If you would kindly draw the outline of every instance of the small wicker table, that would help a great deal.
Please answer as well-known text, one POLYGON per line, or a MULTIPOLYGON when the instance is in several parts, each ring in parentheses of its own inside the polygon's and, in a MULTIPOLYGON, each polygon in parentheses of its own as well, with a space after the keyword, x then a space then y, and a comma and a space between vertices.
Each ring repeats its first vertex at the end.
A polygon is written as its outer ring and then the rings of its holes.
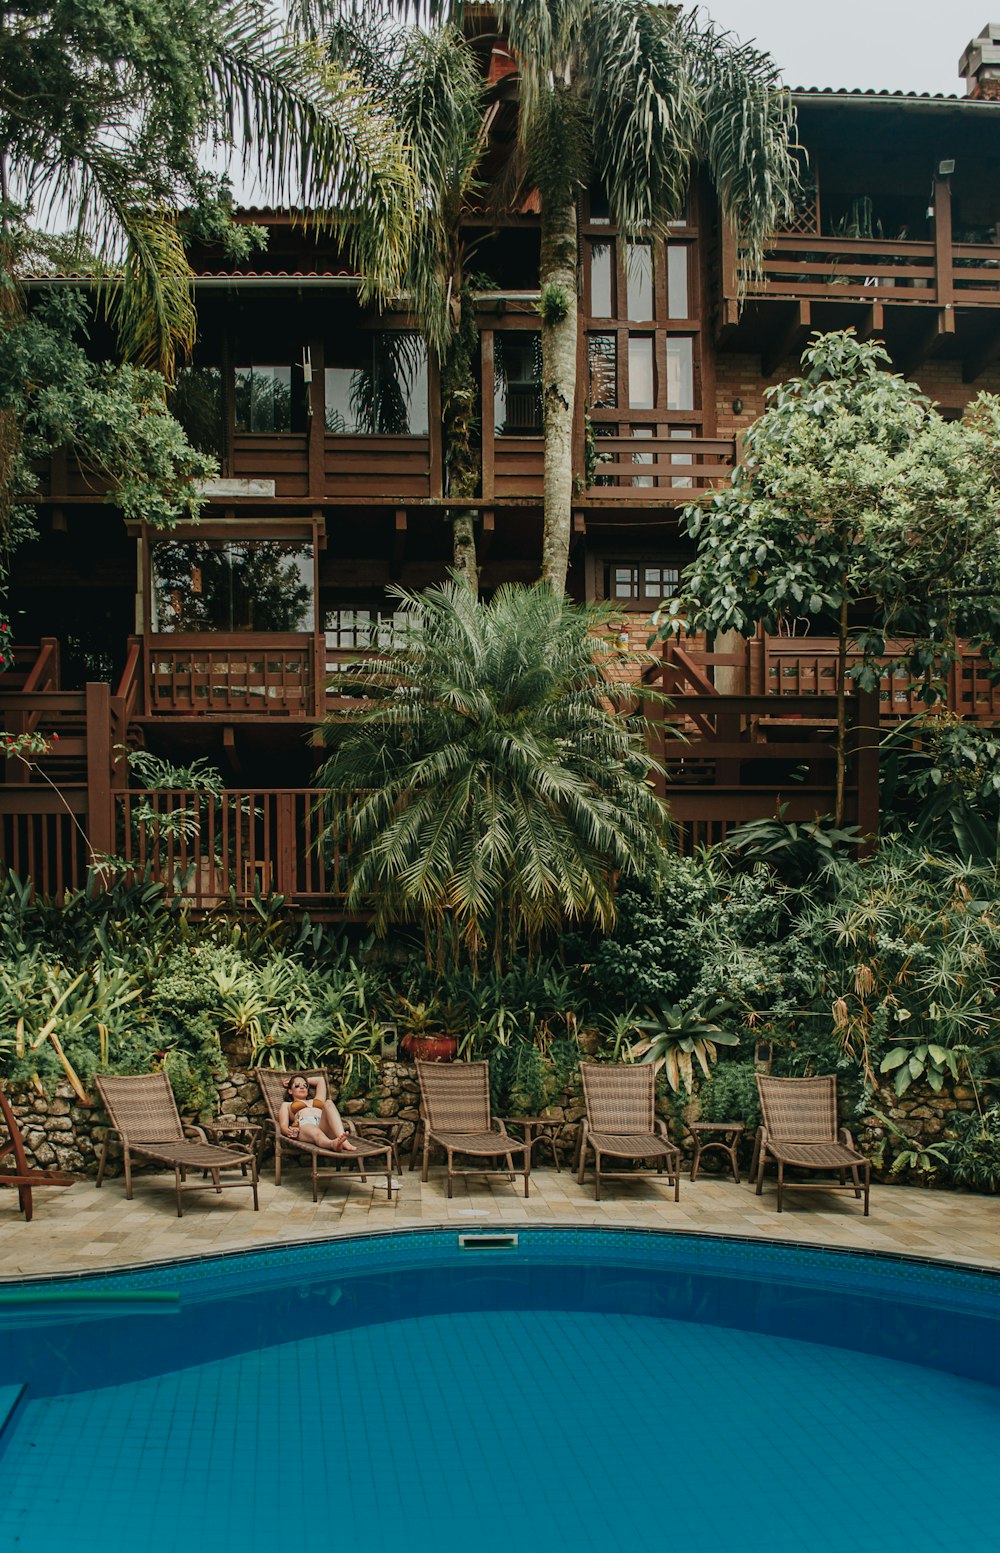
POLYGON ((562 1172, 553 1130, 564 1125, 561 1118, 550 1116, 535 1116, 502 1117, 504 1125, 514 1125, 523 1129, 523 1140, 528 1145, 529 1155, 533 1153, 533 1147, 536 1142, 544 1140, 550 1145, 556 1170, 562 1172))
POLYGON ((695 1122, 690 1125, 690 1130, 695 1140, 695 1150, 692 1160, 690 1178, 692 1182, 696 1181, 703 1154, 712 1149, 720 1150, 728 1156, 734 1181, 739 1184, 740 1178, 737 1151, 740 1139, 745 1129, 745 1123, 731 1121, 722 1123, 704 1122, 695 1122), (714 1133, 722 1134, 719 1138, 705 1137, 714 1133))
POLYGON ((354 1125, 359 1136, 363 1138, 372 1133, 380 1141, 386 1141, 390 1147, 393 1167, 397 1174, 402 1174, 398 1145, 403 1123, 398 1117, 375 1117, 367 1115, 359 1115, 348 1118, 354 1125))

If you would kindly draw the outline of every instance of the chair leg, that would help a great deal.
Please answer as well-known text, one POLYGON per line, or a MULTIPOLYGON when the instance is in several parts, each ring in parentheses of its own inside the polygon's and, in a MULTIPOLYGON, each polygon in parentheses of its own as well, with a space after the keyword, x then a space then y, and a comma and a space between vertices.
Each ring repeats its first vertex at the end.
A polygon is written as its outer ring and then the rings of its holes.
POLYGON ((254 1208, 254 1212, 259 1211, 259 1198, 258 1187, 259 1179, 258 1164, 256 1154, 251 1158, 251 1180, 254 1208))
POLYGON ((863 1213, 865 1217, 869 1216, 870 1178, 871 1170, 870 1163, 866 1161, 865 1167, 864 1198, 864 1206, 863 1213))
POLYGON ((531 1162, 531 1150, 529 1146, 525 1151, 524 1160, 524 1195, 527 1200, 529 1197, 529 1193, 531 1162))
POLYGON ((601 1200, 601 1158, 599 1150, 595 1148, 594 1152, 595 1156, 595 1201, 601 1200))
POLYGON ((282 1152, 280 1135, 276 1131, 274 1165, 275 1173, 275 1185, 280 1187, 282 1175, 282 1152))
POLYGON ((854 1186, 854 1194, 856 1199, 860 1199, 862 1193, 860 1184, 858 1167, 854 1165, 851 1169, 851 1173, 854 1186))
POLYGON ((387 1197, 390 1202, 392 1201, 393 1170, 394 1162, 392 1148, 387 1156, 387 1163, 386 1167, 387 1173, 387 1197))
POLYGON ((179 1167, 175 1166, 175 1188, 177 1207, 177 1217, 183 1217, 182 1188, 183 1173, 179 1167))
POLYGON ((411 1144, 409 1164, 409 1170, 413 1171, 418 1155, 420 1142, 423 1129, 419 1119, 414 1127, 414 1131, 411 1144))
POLYGON ((758 1128, 755 1135, 754 1148, 751 1163, 749 1177, 751 1184, 756 1180, 759 1161, 762 1151, 761 1129, 758 1128))
POLYGON ((105 1136, 99 1162, 96 1184, 97 1188, 101 1187, 103 1182, 109 1149, 109 1138, 105 1136))
POLYGON ((422 1174, 421 1176, 422 1182, 426 1183, 429 1178, 429 1160, 430 1138, 429 1134, 425 1128, 423 1140, 422 1174))
POLYGON ((123 1144, 124 1171, 126 1194, 126 1200, 132 1200, 132 1190, 131 1163, 130 1152, 127 1144, 123 1144))
MULTIPOLYGON (((758 1143, 755 1157, 756 1161, 756 1185, 755 1196, 762 1196, 764 1174, 766 1160, 764 1148, 758 1143)), ((750 1178, 753 1179, 753 1170, 750 1178)))
POLYGON ((450 1146, 447 1150, 447 1195, 448 1199, 452 1199, 453 1195, 453 1152, 450 1146))
POLYGON ((681 1173, 681 1160, 679 1154, 673 1162, 674 1192, 674 1199, 675 1203, 679 1202, 680 1175, 681 1173))
POLYGON ((312 1199, 314 1203, 318 1202, 318 1157, 316 1152, 312 1150, 311 1155, 312 1179, 312 1199))
POLYGON ((577 1183, 582 1185, 584 1181, 586 1159, 585 1158, 586 1146, 584 1138, 581 1136, 577 1166, 577 1183))
POLYGON ((24 1215, 25 1222, 31 1222, 33 1215, 33 1205, 32 1190, 30 1186, 23 1185, 18 1188, 18 1200, 20 1209, 24 1215))
POLYGON ((783 1212, 784 1167, 784 1162, 779 1159, 778 1166, 777 1203, 777 1213, 783 1212))

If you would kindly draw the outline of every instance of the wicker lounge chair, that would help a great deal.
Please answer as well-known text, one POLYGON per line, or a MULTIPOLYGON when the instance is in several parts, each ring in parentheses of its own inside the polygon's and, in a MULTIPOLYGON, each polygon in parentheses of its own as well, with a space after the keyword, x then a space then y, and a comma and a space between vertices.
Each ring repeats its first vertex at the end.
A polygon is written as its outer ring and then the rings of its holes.
MULTIPOLYGON (((422 1099, 421 1120, 423 1144, 422 1163, 422 1181, 428 1180, 430 1146, 434 1142, 445 1149, 447 1160, 447 1197, 452 1199, 454 1176, 504 1173, 513 1182, 516 1174, 523 1173, 525 1198, 529 1197, 531 1146, 508 1134, 502 1120, 491 1118, 488 1061, 445 1063, 416 1063, 422 1099), (454 1154, 463 1155, 484 1162, 468 1169, 455 1169, 454 1154), (490 1160, 504 1160, 504 1165, 487 1165, 490 1160), (515 1167, 514 1156, 519 1156, 523 1163, 515 1167)), ((410 1163, 411 1170, 415 1160, 418 1139, 415 1134, 410 1163)))
POLYGON ((0 1141, 0 1162, 12 1159, 12 1163, 0 1163, 0 1185, 17 1189, 20 1208, 24 1214, 26 1222, 30 1222, 33 1215, 32 1187, 50 1185, 59 1186, 72 1184, 74 1177, 63 1172, 39 1169, 28 1165, 21 1133, 6 1096, 0 1087, 0 1116, 7 1135, 7 1142, 0 1141))
POLYGON ((254 1151, 240 1147, 225 1147, 207 1142, 206 1128, 182 1124, 167 1074, 162 1072, 143 1075, 96 1077, 96 1086, 112 1124, 103 1144, 96 1185, 102 1187, 112 1135, 117 1135, 123 1147, 126 1200, 132 1200, 132 1155, 148 1159, 174 1169, 177 1215, 183 1216, 182 1192, 206 1189, 206 1176, 219 1194, 224 1188, 245 1187, 252 1189, 254 1210, 259 1209, 257 1161, 254 1151), (222 1171, 241 1170, 237 1180, 222 1180, 222 1171), (187 1185, 187 1172, 201 1173, 199 1180, 187 1185))
POLYGON ((771 1159, 777 1166, 777 1211, 782 1212, 784 1190, 852 1190, 856 1198, 864 1197, 864 1216, 869 1214, 870 1162, 856 1150, 850 1132, 838 1128, 836 1076, 808 1078, 779 1078, 757 1074, 757 1081, 763 1122, 757 1133, 751 1176, 756 1182, 756 1195, 761 1196, 766 1163, 771 1159), (786 1167, 835 1173, 840 1179, 802 1182, 785 1180, 786 1167), (863 1189, 858 1173, 864 1173, 863 1189))
MULTIPOLYGON (((388 1199, 392 1200, 392 1143, 373 1141, 360 1136, 354 1122, 348 1118, 344 1118, 345 1129, 351 1136, 355 1151, 347 1153, 324 1149, 301 1139, 292 1140, 282 1134, 279 1119, 279 1111, 285 1098, 288 1081, 294 1073, 259 1067, 256 1071, 257 1081, 267 1108, 274 1138, 275 1185, 281 1184, 283 1154, 288 1152, 306 1155, 310 1158, 313 1202, 318 1202, 320 1176, 333 1176, 345 1165, 357 1165, 363 1183, 367 1181, 368 1170, 386 1174, 388 1199), (332 1161, 334 1168, 320 1171, 320 1160, 332 1161)), ((329 1094, 329 1081, 323 1070, 307 1070, 303 1075, 309 1078, 322 1078, 329 1094)))
POLYGON ((655 1074, 652 1065, 580 1063, 586 1114, 581 1126, 577 1180, 583 1184, 588 1147, 594 1151, 596 1201, 601 1199, 601 1180, 611 1178, 634 1178, 635 1171, 609 1171, 602 1168, 602 1160, 649 1160, 674 1188, 674 1200, 679 1201, 681 1157, 679 1149, 671 1143, 665 1122, 655 1116, 655 1074))

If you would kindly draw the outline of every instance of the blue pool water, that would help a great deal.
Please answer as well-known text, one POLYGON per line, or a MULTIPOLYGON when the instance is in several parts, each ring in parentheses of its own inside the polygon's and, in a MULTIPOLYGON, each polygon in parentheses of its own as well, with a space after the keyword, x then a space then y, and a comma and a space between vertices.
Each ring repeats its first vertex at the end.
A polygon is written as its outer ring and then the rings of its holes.
POLYGON ((0 1285, 0 1419, 0 1552, 221 1553, 312 1544, 375 1553, 509 1553, 523 1544, 559 1553, 737 1549, 803 1553, 879 1548, 884 1553, 997 1553, 996 1461, 1000 1460, 1000 1278, 974 1270, 694 1236, 608 1231, 520 1231, 516 1249, 460 1249, 455 1231, 342 1241, 29 1286, 0 1285))

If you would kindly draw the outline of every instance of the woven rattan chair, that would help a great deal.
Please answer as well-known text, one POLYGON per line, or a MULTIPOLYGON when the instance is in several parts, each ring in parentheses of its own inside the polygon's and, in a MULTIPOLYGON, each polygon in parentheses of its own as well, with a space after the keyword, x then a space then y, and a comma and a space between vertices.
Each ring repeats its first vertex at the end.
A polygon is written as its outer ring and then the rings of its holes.
POLYGON ((73 1184, 73 1176, 57 1171, 44 1170, 29 1166, 21 1133, 6 1096, 0 1086, 0 1134, 6 1129, 7 1137, 5 1143, 0 1136, 0 1185, 17 1189, 20 1208, 24 1214, 26 1222, 30 1222, 33 1214, 32 1188, 36 1186, 59 1186, 73 1184))
MULTIPOLYGON (((271 1069, 260 1068, 255 1071, 259 1087, 268 1110, 274 1141, 275 1185, 281 1185, 283 1155, 290 1152, 306 1156, 310 1159, 313 1201, 318 1202, 320 1176, 329 1177, 339 1173, 343 1166, 357 1166, 363 1182, 367 1181, 368 1170, 386 1174, 388 1199, 392 1200, 392 1144, 363 1138, 350 1118, 344 1118, 345 1129, 351 1136, 355 1151, 347 1153, 328 1150, 304 1140, 287 1138, 281 1131, 279 1113, 286 1096, 288 1081, 295 1074, 271 1069), (333 1169, 320 1170, 320 1161, 332 1161, 333 1169)), ((327 1074, 322 1070, 308 1070, 302 1075, 311 1079, 323 1079, 329 1095, 330 1089, 327 1074)))
POLYGON ((602 1180, 610 1178, 634 1178, 636 1171, 610 1171, 602 1168, 602 1160, 648 1160, 674 1189, 674 1200, 679 1201, 681 1155, 678 1148, 670 1142, 665 1122, 655 1116, 655 1074, 652 1065, 580 1063, 586 1114, 581 1126, 577 1180, 583 1184, 587 1150, 592 1148, 594 1155, 596 1201, 600 1200, 602 1180))
POLYGON ((864 1198, 864 1216, 869 1214, 870 1162, 856 1150, 850 1131, 838 1128, 836 1076, 808 1078, 781 1078, 757 1074, 763 1125, 758 1130, 750 1178, 756 1180, 756 1195, 762 1195, 765 1168, 769 1159, 777 1165, 777 1212, 782 1212, 785 1187, 800 1190, 852 1190, 856 1198, 864 1198), (839 1180, 788 1181, 785 1177, 786 1167, 835 1173, 839 1180))
POLYGON ((126 1200, 132 1200, 132 1155, 151 1160, 174 1170, 177 1214, 183 1216, 182 1192, 206 1189, 206 1175, 215 1191, 242 1186, 252 1189, 254 1210, 259 1210, 257 1161, 253 1150, 208 1143, 204 1128, 182 1124, 167 1074, 161 1072, 143 1075, 125 1076, 102 1075, 95 1080, 97 1088, 112 1125, 103 1144, 96 1185, 102 1186, 112 1136, 117 1135, 123 1148, 126 1200), (222 1171, 240 1170, 239 1179, 222 1180, 222 1171), (201 1173, 201 1179, 187 1185, 187 1171, 201 1173))
MULTIPOLYGON (((531 1146, 508 1134, 502 1120, 491 1118, 488 1061, 477 1062, 433 1063, 416 1062, 422 1100, 421 1117, 423 1143, 422 1180, 428 1181, 430 1147, 433 1142, 444 1148, 447 1159, 447 1197, 452 1199, 454 1176, 505 1173, 513 1183, 516 1174, 523 1173, 525 1198, 529 1197, 531 1146), (454 1154, 470 1157, 479 1161, 504 1160, 505 1164, 489 1167, 484 1163, 465 1169, 455 1169, 454 1154), (515 1167, 514 1156, 519 1156, 523 1164, 515 1167)), ((417 1144, 416 1136, 409 1165, 413 1168, 417 1144)))

